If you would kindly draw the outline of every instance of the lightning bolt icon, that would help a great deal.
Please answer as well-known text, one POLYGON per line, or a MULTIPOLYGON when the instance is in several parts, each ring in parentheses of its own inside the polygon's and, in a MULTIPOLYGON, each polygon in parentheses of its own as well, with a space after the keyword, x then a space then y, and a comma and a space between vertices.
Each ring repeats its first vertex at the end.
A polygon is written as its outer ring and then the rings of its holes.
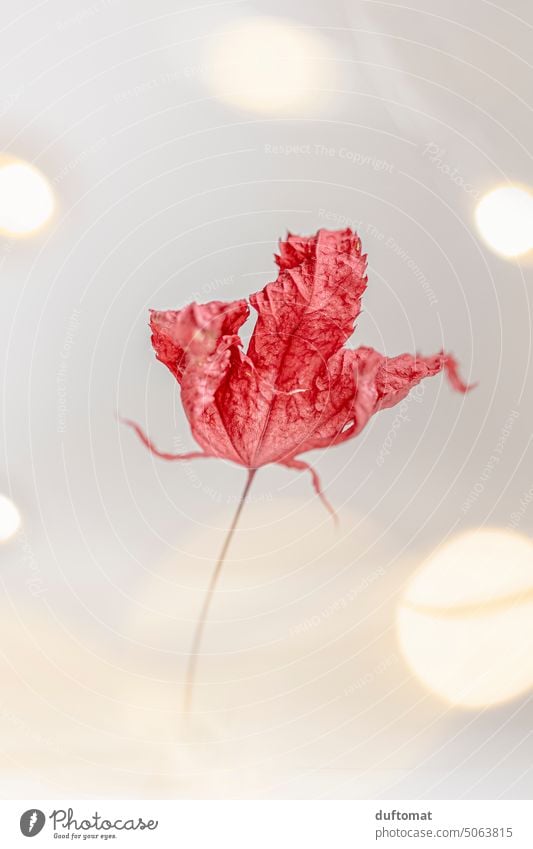
POLYGON ((37 820, 37 814, 34 810, 30 817, 28 831, 31 832, 37 820))

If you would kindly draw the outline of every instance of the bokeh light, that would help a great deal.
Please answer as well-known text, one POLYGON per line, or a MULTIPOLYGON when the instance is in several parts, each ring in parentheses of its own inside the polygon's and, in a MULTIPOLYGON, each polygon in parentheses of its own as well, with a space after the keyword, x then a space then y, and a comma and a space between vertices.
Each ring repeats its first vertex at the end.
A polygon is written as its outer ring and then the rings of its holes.
POLYGON ((292 111, 317 98, 317 92, 331 85, 332 64, 327 61, 329 52, 323 37, 309 31, 297 29, 293 23, 281 18, 258 17, 251 19, 239 20, 222 30, 217 31, 210 40, 203 71, 204 79, 209 89, 221 100, 237 107, 258 112, 277 112, 292 111))
POLYGON ((30 164, 22 161, 8 160, 0 163, 0 232, 10 236, 23 236, 33 233, 45 224, 53 213, 54 207, 54 196, 49 183, 42 173, 30 164))
POLYGON ((526 537, 512 531, 496 529, 482 529, 461 534, 435 551, 416 573, 407 587, 397 613, 398 640, 405 659, 417 677, 428 689, 453 705, 470 708, 495 705, 523 694, 533 686, 533 543, 526 537))
POLYGON ((505 186, 495 189, 483 196, 477 205, 475 215, 477 227, 483 239, 495 252, 509 257, 518 256, 526 253, 533 248, 533 195, 526 190, 517 186, 505 186))
POLYGON ((21 517, 18 509, 11 499, 0 493, 0 543, 8 540, 16 533, 20 526, 21 522, 21 517))

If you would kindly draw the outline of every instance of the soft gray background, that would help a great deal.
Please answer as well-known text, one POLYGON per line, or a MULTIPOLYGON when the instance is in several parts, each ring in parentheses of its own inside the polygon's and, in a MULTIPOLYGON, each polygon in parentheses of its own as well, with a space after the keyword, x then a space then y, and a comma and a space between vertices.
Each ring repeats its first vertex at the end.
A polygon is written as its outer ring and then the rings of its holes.
MULTIPOLYGON (((455 531, 485 524, 506 526, 531 483, 531 265, 497 257, 479 240, 472 220, 477 197, 505 180, 533 183, 531 144, 533 13, 527 0, 452 2, 250 2, 198 3, 53 0, 12 5, 4 1, 0 29, 0 146, 35 163, 52 181, 59 208, 49 226, 33 238, 1 242, 1 352, 4 390, 0 489, 11 494, 23 513, 24 531, 1 549, 1 784, 4 795, 352 797, 529 797, 532 791, 530 702, 527 696, 493 709, 462 712, 434 697, 410 674, 394 640, 394 607, 406 579, 432 548, 455 531), (287 230, 305 233, 356 221, 369 259, 369 284, 356 340, 387 352, 452 350, 478 388, 467 397, 452 392, 441 377, 427 383, 420 403, 411 403, 383 465, 376 462, 396 415, 394 409, 377 416, 359 440, 313 457, 329 496, 345 517, 336 538, 305 477, 274 467, 260 471, 244 525, 252 530, 236 546, 206 640, 195 729, 185 740, 179 727, 180 681, 193 621, 232 503, 243 486, 243 470, 212 460, 192 466, 156 462, 116 420, 117 411, 143 422, 160 447, 193 446, 170 374, 151 355, 146 309, 181 306, 191 300, 242 298, 272 279, 275 242, 287 230), (324 38, 331 57, 323 89, 297 112, 259 114, 219 101, 206 86, 202 69, 212 30, 261 13, 281 17, 324 38), (468 510, 461 507, 480 478, 512 410, 519 412, 499 463, 468 510), (443 149, 442 161, 462 175, 459 186, 424 153, 429 143, 443 149), (310 145, 310 152, 272 153, 271 145, 310 145), (352 601, 332 616, 320 612, 348 593, 352 601), (429 281, 432 298, 408 264, 410 257, 429 281), (318 614, 320 625, 298 631, 298 623, 318 614)), ((520 532, 533 530, 533 508, 522 516, 520 532)))

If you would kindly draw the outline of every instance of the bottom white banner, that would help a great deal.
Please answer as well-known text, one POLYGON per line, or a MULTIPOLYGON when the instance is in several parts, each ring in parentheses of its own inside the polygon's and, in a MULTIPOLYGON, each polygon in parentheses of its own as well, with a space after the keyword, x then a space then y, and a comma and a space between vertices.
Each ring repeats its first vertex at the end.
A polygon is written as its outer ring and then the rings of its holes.
POLYGON ((469 847, 477 846, 522 849, 533 848, 533 803, 529 801, 356 801, 209 801, 85 800, 74 801, 54 800, 0 801, 1 832, 0 845, 5 847, 28 846, 28 839, 36 839, 35 847, 55 845, 70 841, 81 844, 133 847, 220 847, 266 849, 304 848, 363 849, 372 845, 383 847, 469 847))

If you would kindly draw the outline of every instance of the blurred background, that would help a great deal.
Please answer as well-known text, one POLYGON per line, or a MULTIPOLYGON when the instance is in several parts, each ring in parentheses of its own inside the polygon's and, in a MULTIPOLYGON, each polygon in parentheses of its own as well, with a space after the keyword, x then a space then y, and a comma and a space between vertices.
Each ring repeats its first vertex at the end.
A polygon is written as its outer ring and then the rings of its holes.
POLYGON ((533 582, 533 518, 531 332, 533 217, 531 6, 529 2, 359 0, 190 3, 130 0, 23 0, 3 13, 0 29, 0 333, 2 384, 0 665, 0 790, 4 797, 225 798, 528 798, 532 794, 533 582), (117 419, 117 413, 138 420, 163 450, 194 448, 175 382, 151 352, 146 311, 248 296, 275 276, 273 257, 278 236, 345 227, 357 228, 369 257, 369 284, 353 344, 369 344, 384 353, 452 351, 475 390, 464 396, 453 392, 441 376, 428 381, 398 407, 378 414, 357 440, 310 456, 342 521, 336 531, 305 476, 272 466, 258 473, 221 580, 202 648, 192 717, 186 726, 180 714, 187 651, 205 587, 244 482, 244 470, 221 461, 174 464, 156 460, 117 419))

